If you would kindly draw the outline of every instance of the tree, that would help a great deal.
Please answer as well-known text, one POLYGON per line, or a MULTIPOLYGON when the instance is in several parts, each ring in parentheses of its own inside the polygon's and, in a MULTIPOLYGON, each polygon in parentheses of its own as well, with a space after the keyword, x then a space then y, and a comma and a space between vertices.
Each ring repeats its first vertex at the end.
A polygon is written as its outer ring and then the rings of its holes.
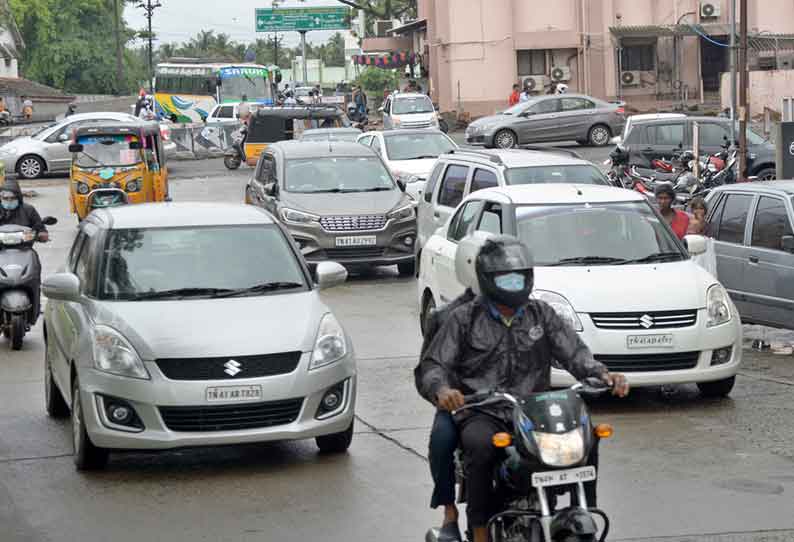
POLYGON ((325 65, 330 66, 345 66, 345 40, 341 33, 337 32, 329 39, 327 43, 322 46, 322 52, 321 57, 325 65))
POLYGON ((362 10, 370 17, 377 19, 386 20, 407 18, 412 19, 417 17, 417 0, 336 0, 339 2, 350 7, 362 10))
POLYGON ((385 69, 369 66, 362 71, 356 80, 356 84, 361 85, 367 91, 380 93, 386 90, 392 90, 398 87, 399 81, 399 73, 395 70, 385 69))

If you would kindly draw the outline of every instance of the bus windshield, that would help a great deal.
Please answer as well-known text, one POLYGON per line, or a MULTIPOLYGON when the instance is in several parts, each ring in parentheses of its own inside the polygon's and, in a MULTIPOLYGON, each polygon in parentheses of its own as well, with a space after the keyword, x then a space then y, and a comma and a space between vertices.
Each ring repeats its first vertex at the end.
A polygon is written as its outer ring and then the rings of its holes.
POLYGON ((222 102, 229 101, 241 101, 244 97, 249 101, 267 101, 272 99, 267 69, 261 68, 248 67, 239 68, 232 67, 220 69, 221 86, 220 91, 222 102))

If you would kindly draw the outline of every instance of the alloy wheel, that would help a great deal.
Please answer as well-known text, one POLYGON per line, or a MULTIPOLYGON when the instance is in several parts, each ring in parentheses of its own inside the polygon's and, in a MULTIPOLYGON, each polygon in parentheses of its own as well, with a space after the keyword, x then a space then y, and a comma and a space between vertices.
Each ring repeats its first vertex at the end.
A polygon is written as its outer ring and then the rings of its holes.
POLYGON ((514 134, 508 130, 503 130, 496 134, 495 141, 496 147, 506 149, 513 148, 516 144, 516 140, 514 134))
POLYGON ((609 140, 610 136, 609 132, 605 127, 601 126, 596 126, 591 130, 590 139, 591 143, 598 146, 602 146, 607 144, 609 140))
POLYGON ((27 157, 20 163, 19 167, 19 171, 22 176, 29 179, 35 178, 42 174, 42 167, 41 163, 37 158, 33 157, 27 157))

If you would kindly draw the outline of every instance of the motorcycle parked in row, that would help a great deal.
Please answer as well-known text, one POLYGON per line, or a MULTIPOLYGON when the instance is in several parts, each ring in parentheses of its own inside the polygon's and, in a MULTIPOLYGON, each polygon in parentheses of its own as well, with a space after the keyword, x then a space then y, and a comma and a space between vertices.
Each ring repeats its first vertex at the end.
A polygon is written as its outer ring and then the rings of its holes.
MULTIPOLYGON (((0 226, 0 328, 13 350, 21 349, 24 336, 36 322, 40 313, 40 299, 41 265, 37 254, 33 247, 36 240, 36 232, 29 227, 10 224, 0 226)), ((58 220, 53 217, 46 217, 41 221, 48 226, 56 224, 58 220)))

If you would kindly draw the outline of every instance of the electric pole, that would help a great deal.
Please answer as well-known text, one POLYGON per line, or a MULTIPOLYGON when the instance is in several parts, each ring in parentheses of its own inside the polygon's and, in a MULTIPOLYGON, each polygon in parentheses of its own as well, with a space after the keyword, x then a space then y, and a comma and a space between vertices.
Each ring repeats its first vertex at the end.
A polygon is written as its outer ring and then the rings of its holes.
MULTIPOLYGON (((278 67, 279 66, 278 45, 278 32, 274 32, 273 38, 274 50, 274 65, 278 67)), ((272 0, 271 5, 272 9, 275 9, 279 7, 280 0, 272 0)))
POLYGON ((740 78, 739 99, 740 103, 739 108, 739 168, 737 176, 739 181, 743 183, 746 179, 747 159, 747 129, 750 118, 750 111, 747 92, 748 86, 747 48, 748 44, 748 11, 747 0, 740 0, 740 39, 739 62, 740 78))
POLYGON ((730 65, 731 75, 730 79, 731 85, 731 94, 730 115, 731 123, 730 127, 731 143, 735 144, 736 140, 737 100, 737 70, 736 47, 736 0, 730 0, 730 22, 731 30, 729 55, 730 59, 730 65))
POLYGON ((119 0, 113 0, 114 16, 114 27, 116 46, 116 81, 115 90, 117 95, 120 95, 122 91, 123 81, 124 75, 123 68, 122 45, 120 33, 120 27, 119 0))
POLYGON ((153 86, 154 73, 153 64, 153 45, 152 18, 155 9, 161 7, 159 0, 154 0, 154 4, 151 0, 141 0, 138 6, 145 11, 145 15, 148 21, 148 51, 149 85, 153 86))

